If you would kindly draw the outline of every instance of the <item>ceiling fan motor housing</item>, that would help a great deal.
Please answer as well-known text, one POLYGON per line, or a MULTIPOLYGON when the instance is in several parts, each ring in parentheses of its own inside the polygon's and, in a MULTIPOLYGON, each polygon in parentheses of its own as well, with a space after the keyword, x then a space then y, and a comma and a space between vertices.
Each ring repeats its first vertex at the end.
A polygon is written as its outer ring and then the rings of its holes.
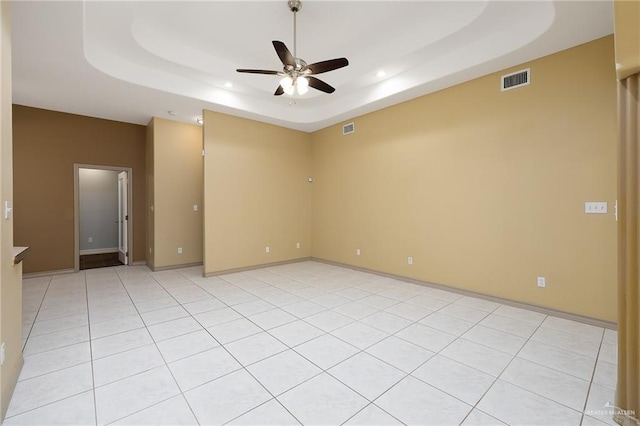
POLYGON ((289 9, 293 12, 297 12, 300 11, 302 7, 302 3, 301 0, 290 0, 288 1, 288 5, 289 9))

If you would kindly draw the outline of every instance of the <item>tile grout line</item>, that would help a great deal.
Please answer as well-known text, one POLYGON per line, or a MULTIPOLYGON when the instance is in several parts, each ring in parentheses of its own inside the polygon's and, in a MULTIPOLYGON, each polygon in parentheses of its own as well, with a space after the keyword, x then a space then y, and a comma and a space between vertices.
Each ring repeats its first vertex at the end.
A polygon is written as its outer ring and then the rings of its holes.
MULTIPOLYGON (((461 423, 462 423, 475 408, 475 407, 446 391, 439 388, 432 384, 428 383, 413 375, 413 373, 423 366, 436 356, 441 356, 485 374, 491 375, 473 367, 452 359, 440 353, 456 341, 462 337, 462 335, 458 336, 438 351, 432 351, 417 344, 404 339, 400 336, 396 336, 397 333, 403 330, 403 329, 393 334, 393 336, 432 352, 434 355, 430 357, 412 370, 402 379, 374 399, 371 403, 375 405, 387 414, 391 414, 385 410, 378 406, 375 402, 401 382, 408 377, 411 377, 463 403, 468 406, 471 406, 471 409, 464 418, 461 423)), ((419 324, 436 331, 441 332, 450 336, 454 336, 447 333, 433 328, 416 321, 412 324, 419 324)), ((427 317, 454 303, 455 303, 455 300, 426 316, 427 317)), ((474 324, 474 327, 479 324, 482 319, 474 324)), ((483 319, 490 315, 492 312, 487 313, 483 319)), ((494 311, 499 308, 497 306, 494 311)))
MULTIPOLYGON (((417 346, 429 351, 435 355, 429 357, 429 358, 421 363, 416 367, 408 373, 395 367, 383 360, 382 361, 404 373, 405 375, 404 377, 396 382, 391 386, 371 401, 370 400, 368 405, 374 405, 381 410, 392 417, 397 418, 390 413, 389 413, 374 402, 378 400, 384 395, 408 377, 411 377, 423 383, 460 401, 468 405, 467 403, 452 395, 438 388, 431 384, 427 383, 412 375, 413 371, 414 372, 425 364, 435 356, 441 354, 439 353, 458 339, 458 338, 454 339, 448 344, 443 347, 440 351, 436 352, 430 350, 407 340, 399 336, 396 336, 397 333, 411 326, 411 325, 420 324, 417 320, 412 323, 408 325, 402 329, 397 331, 396 333, 389 335, 401 339, 409 343, 417 346)), ((367 354, 372 356, 379 360, 375 355, 370 354, 366 352, 367 354)), ((442 307, 441 309, 445 307, 450 305, 453 301, 448 304, 442 307)), ((430 314, 425 317, 425 318, 431 315, 438 311, 435 311, 430 314)), ((335 378, 346 386, 349 386, 340 381, 338 378, 335 378)), ((367 349, 375 345, 375 344, 368 346, 367 349)), ((434 330, 441 332, 442 331, 431 328, 434 330)), ((361 351, 361 352, 365 352, 366 349, 361 351)), ((354 392, 358 392, 355 389, 354 392)), ((426 326, 430 329, 431 327, 426 326)), ((443 333, 446 334, 450 335, 447 333, 443 333)), ((364 398, 369 400, 366 397, 364 398)))
MULTIPOLYGON (((553 400, 548 397, 522 387, 522 386, 507 381, 506 383, 524 390, 524 391, 529 392, 542 398, 562 406, 568 409, 578 413, 581 415, 581 420, 584 416, 584 408, 581 413, 577 410, 561 402, 553 400)), ((519 351, 513 356, 512 360, 508 363, 494 382, 478 401, 474 409, 477 409, 477 406, 480 402, 486 395, 493 386, 500 378, 526 345, 525 343, 519 351)), ((546 368, 577 378, 586 382, 586 380, 579 378, 567 373, 547 367, 543 365, 532 361, 524 360, 546 368)), ((546 315, 545 319, 540 324, 532 334, 531 336, 532 338, 536 331, 543 327, 544 321, 548 318, 553 316, 546 315)), ((589 391, 593 383, 593 376, 589 384, 589 391)), ((588 400, 588 392, 585 398, 585 407, 588 400)), ((530 337, 526 342, 532 341, 530 337)), ((605 329, 602 327, 598 327, 603 329, 603 335, 605 329)), ((597 363, 597 356, 595 360, 596 365, 597 363)), ((595 364, 594 366, 594 374, 595 372, 595 364)), ((494 418, 496 416, 490 415, 494 418)))
MULTIPOLYGON (((274 357, 287 351, 287 350, 291 350, 304 359, 308 362, 317 367, 320 369, 320 372, 310 377, 278 395, 279 396, 288 392, 317 377, 323 374, 323 373, 327 374, 334 379, 353 392, 357 394, 366 400, 368 403, 363 409, 367 406, 373 403, 373 402, 363 395, 362 396, 359 392, 352 388, 350 386, 343 382, 338 378, 332 375, 328 370, 343 362, 347 361, 347 360, 352 358, 361 353, 364 353, 365 349, 361 349, 356 347, 353 347, 359 351, 355 353, 343 360, 327 369, 325 369, 319 366, 312 361, 308 359, 302 354, 295 350, 295 348, 302 345, 303 344, 315 339, 323 336, 324 335, 329 335, 346 343, 352 346, 354 346, 336 336, 333 335, 332 332, 338 330, 338 329, 346 327, 356 322, 359 322, 359 320, 353 320, 352 318, 348 318, 352 320, 349 324, 345 324, 343 327, 339 327, 336 329, 329 331, 327 331, 320 329, 324 333, 321 335, 316 337, 300 343, 299 344, 294 346, 290 346, 284 342, 280 341, 277 337, 272 335, 268 330, 264 330, 266 333, 273 337, 277 340, 284 344, 288 349, 287 349, 276 354, 270 355, 270 356, 255 362, 255 363, 249 365, 253 365, 263 361, 270 358, 274 357)), ((274 396, 274 400, 275 398, 283 407, 288 412, 297 420, 299 420, 278 400, 277 396, 274 396)), ((301 319, 299 318, 298 320, 302 321, 316 328, 318 328, 316 326, 301 319)), ((396 368, 398 367, 390 366, 393 368, 398 370, 405 374, 405 378, 408 375, 403 371, 396 368)), ((331 308, 327 308, 323 306, 325 309, 324 313, 325 312, 330 311, 334 312, 331 308)), ((381 309, 377 308, 375 309, 380 309, 375 313, 383 312, 385 312, 381 309)), ((255 380, 261 383, 257 378, 256 378, 249 372, 255 380)), ((368 348, 380 342, 376 342, 371 345, 370 345, 366 348, 368 348)), ((250 321, 252 321, 251 320, 243 315, 244 318, 250 321)), ((244 413, 239 416, 235 418, 237 418, 247 413, 244 413)), ((389 337, 391 335, 387 335, 385 339, 389 337)), ((384 362, 389 365, 391 365, 382 360, 380 361, 384 362)), ((408 324, 407 327, 411 325, 413 324, 408 324)), ((233 309, 233 308, 234 307, 230 306, 229 307, 233 309)), ((271 393, 268 389, 266 390, 270 393, 271 393)), ((310 300, 308 299, 304 299, 308 301, 310 300)), ((242 314, 238 312, 241 316, 242 314)), ((257 326, 261 328, 263 327, 257 326)), ((277 328, 279 327, 275 327, 273 328, 277 328)), ((395 417, 391 415, 391 416, 395 418, 395 417)), ((366 353, 369 355, 371 354, 366 353)), ((402 378, 400 381, 403 380, 402 378)), ((242 339, 237 339, 240 340, 242 339)))
MULTIPOLYGON (((379 310, 378 311, 362 318, 359 320, 355 320, 350 317, 346 317, 351 320, 351 322, 335 329, 327 331, 320 329, 324 333, 321 335, 300 343, 294 346, 290 346, 286 343, 282 342, 288 349, 293 351, 304 359, 308 362, 320 369, 320 373, 314 375, 301 382, 289 389, 285 391, 280 394, 281 395, 288 392, 317 377, 324 373, 328 375, 350 390, 363 398, 368 402, 363 408, 356 413, 355 412, 354 416, 365 408, 370 405, 374 402, 361 394, 356 390, 336 377, 328 371, 332 368, 362 353, 364 353, 370 356, 372 355, 364 351, 367 349, 379 343, 379 341, 372 344, 363 349, 358 348, 347 342, 342 339, 338 336, 333 335, 333 332, 340 329, 361 321, 361 319, 374 315, 381 312, 385 312, 384 310, 379 308, 374 308, 379 310), (324 336, 325 335, 329 335, 357 349, 357 352, 326 369, 323 368, 307 358, 302 354, 295 349, 295 348, 300 346, 308 342, 324 336)), ((383 360, 379 360, 404 374, 404 378, 399 380, 398 383, 408 376, 408 374, 383 360)), ((256 364, 272 357, 274 357, 286 351, 287 350, 274 354, 261 360, 257 361, 251 365, 256 364)), ((299 318, 298 320, 302 321, 313 327, 318 328, 314 325, 308 322, 303 318, 299 318)), ((384 333, 388 335, 383 339, 383 340, 393 335, 386 332, 373 327, 371 327, 384 333)), ((322 312, 330 311, 336 313, 332 308, 326 308, 325 306, 321 306, 326 309, 322 312)), ((278 340, 280 340, 275 336, 271 335, 268 330, 265 330, 267 333, 278 340)), ((394 416, 379 407, 383 411, 388 414, 392 417, 395 418, 394 416)), ((387 389, 383 394, 397 384, 395 382, 394 385, 387 389)), ((415 323, 415 322, 409 324, 405 327, 403 329, 415 323)), ((402 302, 399 302, 391 306, 394 306, 402 302)), ((367 323, 361 323, 370 327, 367 323)), ((351 415, 346 421, 353 417, 351 415)), ((309 299, 305 299, 306 301, 310 301, 309 299)), ((354 287, 348 287, 351 288, 356 288, 354 287)), ((379 358, 374 356, 377 359, 379 358)), ((323 312, 317 313, 319 314, 323 312)))
MULTIPOLYGON (((93 356, 93 349, 91 352, 92 373, 93 383, 93 388, 96 420, 96 424, 98 424, 97 417, 97 402, 96 393, 95 378, 93 366, 94 361, 93 356)), ((117 267, 110 267, 114 272, 118 280, 118 285, 122 287, 133 304, 133 300, 131 300, 130 296, 120 276, 117 271, 117 267)), ((119 381, 147 372, 154 368, 138 372, 135 374, 125 377, 119 379, 105 384, 100 386, 101 387, 107 386, 118 382, 119 381)), ((109 335, 96 339, 97 340, 105 337, 109 337, 124 333, 135 330, 143 328, 142 327, 131 330, 129 330, 109 335)), ((119 354, 129 351, 127 350, 119 352, 97 359, 98 360, 107 358, 110 356, 119 354)), ((87 285, 87 303, 89 304, 88 300, 89 298, 88 283, 87 285)), ((145 346, 145 345, 139 347, 131 349, 130 350, 140 349, 138 348, 145 346)), ((92 349, 92 340, 90 337, 90 344, 92 349)), ((89 325, 89 329, 91 329, 91 322, 89 325)), ((105 309, 111 309, 109 308, 102 308, 105 309)), ((105 320, 100 322, 106 322, 105 320)), ((90 315, 90 312, 87 313, 90 315)), ((117 419, 113 421, 117 421, 117 419)), ((88 309, 89 312, 89 306, 88 309)))
POLYGON ((51 276, 50 276, 45 289, 43 293, 42 298, 39 305, 35 316, 28 333, 23 346, 22 348, 22 352, 24 352, 24 348, 25 349, 37 320, 41 309, 52 282, 53 277, 51 276))
MULTIPOLYGON (((232 353, 230 353, 228 349, 214 336, 211 333, 206 327, 189 312, 187 311, 190 317, 201 326, 203 330, 209 334, 218 344, 220 348, 224 349, 238 364, 242 368, 239 368, 224 374, 211 380, 201 384, 189 390, 191 391, 221 378, 241 370, 243 369, 263 387, 272 397, 272 399, 276 399, 270 391, 264 387, 261 382, 260 382, 249 372, 243 364, 239 362, 232 353)), ((195 418, 197 419, 196 415, 184 394, 185 393, 179 385, 178 385, 174 375, 164 357, 161 351, 157 348, 167 367, 169 371, 177 385, 180 390, 181 394, 185 400, 195 418)), ((192 283, 216 299, 219 300, 217 297, 205 289, 200 286, 199 284, 194 282, 187 277, 186 278, 192 283)), ((178 304, 180 306, 184 308, 184 306, 181 302, 176 299, 174 295, 168 292, 170 297, 172 297, 178 304)), ((166 292, 168 290, 160 282, 155 279, 155 277, 151 276, 157 284, 161 286, 166 292)), ((234 309, 228 305, 224 302, 220 300, 224 304, 229 308, 234 309)), ((258 407, 252 407, 249 411, 250 411, 258 407)), ((152 338, 157 347, 157 342, 152 338)), ((244 316, 238 312, 238 314, 245 318, 244 316)), ((178 273, 184 277, 179 271, 178 273)), ((246 412, 241 414, 242 415, 246 414, 246 412)), ((291 412, 290 414, 295 418, 291 412)), ((179 337, 178 335, 173 337, 179 337)), ((207 350, 200 352, 201 353, 207 350)), ((185 357, 184 359, 189 357, 185 357)), ((233 419, 229 420, 232 421, 233 419)), ((227 321, 230 322, 232 321, 227 321)), ((246 336, 249 337, 251 336, 246 336)), ((189 355, 192 356, 194 355, 189 355)), ((282 407, 285 408, 287 407, 282 407)))
POLYGON ((595 374, 598 364, 598 360, 602 346, 604 338, 605 330, 603 329, 597 354, 595 359, 590 381, 588 387, 582 412, 581 417, 580 423, 582 423, 586 414, 585 414, 587 407, 589 399, 590 394, 594 383, 595 374))
MULTIPOLYGON (((205 331, 211 335, 211 336, 225 351, 230 356, 236 361, 241 368, 228 373, 227 374, 231 374, 238 371, 243 370, 248 374, 273 398, 270 399, 277 401, 280 406, 284 409, 297 421, 302 424, 299 420, 294 414, 290 412, 288 408, 284 406, 272 392, 264 385, 249 371, 247 367, 236 358, 234 354, 230 352, 228 348, 223 344, 206 328, 193 316, 191 317, 202 326, 205 331)), ((252 407, 252 408, 229 420, 225 424, 230 422, 248 413, 258 407, 252 407)), ((263 328, 254 323, 242 314, 238 312, 231 306, 227 305, 227 306, 246 319, 261 329, 263 328)), ((225 376, 221 376, 200 385, 195 388, 191 389, 192 390, 205 385, 219 379, 225 376)), ((200 288, 203 288, 196 283, 193 283, 200 288)), ((262 404, 265 404, 271 400, 267 400, 262 404)), ((187 404, 190 405, 188 401, 187 399, 187 404)), ((263 331, 268 333, 265 329, 263 331)), ((211 294, 206 290, 207 293, 211 294)), ((285 346, 289 346, 285 344, 285 346)))
MULTIPOLYGON (((143 324, 145 329, 151 338, 154 346, 164 363, 164 366, 171 376, 175 385, 179 391, 179 395, 183 398, 191 413, 198 423, 200 422, 188 401, 174 374, 157 344, 158 343, 149 330, 147 325, 138 309, 138 308, 122 279, 116 268, 116 273, 120 279, 121 283, 143 324)), ((121 420, 141 412, 147 409, 167 401, 175 397, 177 395, 174 395, 166 399, 158 402, 149 406, 128 414, 120 419, 114 420, 114 422, 121 420)), ((168 290, 150 274, 149 275, 157 285, 161 286, 166 291, 168 290)), ((182 305, 171 294, 167 292, 181 307, 182 305)), ((149 371, 159 367, 155 367, 151 369, 143 372, 149 371)), ((141 372, 137 374, 143 373, 141 372)), ((123 378, 122 380, 127 378, 123 378)))
MULTIPOLYGON (((511 360, 509 362, 498 376, 494 376, 496 377, 493 384, 491 385, 478 401, 474 406, 473 409, 477 409, 477 406, 479 402, 483 399, 486 394, 493 386, 499 379, 500 377, 509 366, 517 357, 524 347, 529 341, 532 341, 531 338, 535 333, 542 326, 544 322, 550 315, 544 314, 544 318, 538 325, 518 351, 515 355, 498 350, 499 351, 511 356, 511 360)), ((484 318, 474 324, 474 327, 481 324, 480 323, 480 322, 489 315, 493 313, 502 317, 511 319, 509 318, 511 317, 504 316, 499 314, 495 312, 499 307, 504 305, 501 305, 497 307, 492 311, 487 313, 484 318)), ((533 393, 540 396, 545 399, 555 402, 568 408, 574 411, 578 411, 574 409, 556 401, 551 400, 548 398, 544 396, 537 394, 534 391, 533 393)), ((496 331, 502 332, 504 333, 513 335, 517 337, 521 337, 523 336, 516 335, 508 332, 488 326, 484 325, 487 327, 496 331)), ((448 305, 444 306, 437 311, 435 312, 437 312, 454 303, 455 303, 455 301, 451 301, 448 305)), ((463 336, 464 335, 461 335, 455 338, 454 341, 457 340, 463 336)), ((497 350, 497 349, 487 346, 480 344, 490 349, 497 350)), ((524 389, 525 391, 532 392, 525 389, 520 387, 521 386, 513 385, 524 389)), ((568 374, 558 370, 554 370, 554 371, 558 371, 561 373, 568 374)), ((327 332, 327 334, 331 334, 333 332, 327 332)), ((591 380, 590 387, 593 382, 591 380)), ((380 313, 384 310, 379 310, 380 313)), ((474 310, 476 308, 470 307, 474 310)), ((526 323, 528 322, 526 321, 522 321, 526 323)), ((471 367, 469 368, 474 368, 475 370, 475 367, 471 367)), ((418 322, 419 321, 415 321, 414 323, 418 322)), ((345 325, 344 327, 348 326, 349 325, 345 325)), ((435 329, 439 332, 440 330, 435 329)), ((575 334, 573 333, 567 333, 570 334, 575 334)), ((361 320, 355 320, 357 321, 355 322, 359 321, 361 320)), ((407 326, 408 328, 411 324, 407 326)), ((340 337, 334 336, 335 337, 339 338, 340 337)), ((556 346, 552 345, 550 345, 554 347, 556 346)), ((440 354, 441 351, 437 353, 440 354)), ((596 359, 596 364, 597 362, 597 357, 596 359)), ((602 345, 602 341, 601 339, 601 343, 602 345)), ((452 342, 450 344, 454 342, 452 340, 452 342)), ((365 350, 361 350, 361 352, 363 351, 365 350)), ((428 360, 424 362, 428 362, 428 360)), ((603 327, 598 327, 601 328, 603 327)), ((564 348, 559 348, 562 349, 564 348)), ((429 385, 432 386, 434 385, 429 385)))
POLYGON ((92 341, 90 312, 89 295, 89 288, 87 280, 86 272, 82 272, 85 278, 84 280, 87 311, 87 325, 89 337, 89 350, 91 366, 92 390, 93 399, 94 407, 94 416, 95 424, 98 425, 98 414, 96 393, 95 378, 94 365, 93 350, 92 341))
POLYGON ((545 315, 545 317, 531 334, 531 335, 527 340, 516 353, 502 370, 500 374, 496 376, 492 383, 473 406, 472 410, 469 412, 463 421, 464 422, 471 412, 476 409, 502 422, 503 420, 491 414, 485 412, 478 408, 478 406, 484 398, 490 391, 498 381, 502 375, 504 373, 517 357, 518 355, 530 340, 537 330, 541 327, 548 315, 545 315))
MULTIPOLYGON (((60 402, 74 397, 80 395, 87 391, 82 391, 75 394, 65 397, 61 399, 57 400, 29 409, 6 418, 7 419, 14 418, 39 409, 45 407, 53 405, 60 402)), ((39 313, 53 278, 53 276, 50 276, 45 290, 42 297, 38 310, 36 314, 36 318, 39 313)), ((75 364, 75 365, 52 371, 28 378, 22 380, 28 380, 38 378, 46 375, 52 373, 75 367, 81 364, 75 364)), ((39 354, 43 353, 60 348, 55 348, 45 351, 37 353, 39 354)), ((29 335, 25 341, 25 348, 28 341, 30 336, 29 335)), ((95 399, 94 401, 94 408, 95 406, 95 399)), ((47 335, 52 333, 46 333, 47 335)), ((66 345, 65 347, 71 345, 66 345)), ((34 323, 35 325, 35 318, 34 323)))
MULTIPOLYGON (((247 276, 260 282, 271 288, 279 290, 301 299, 297 302, 294 302, 282 305, 274 305, 262 297, 255 294, 251 291, 223 279, 224 283, 229 285, 238 291, 248 294, 256 300, 260 300, 273 306, 273 310, 277 309, 286 312, 296 318, 292 321, 276 326, 278 327, 265 328, 252 321, 248 316, 233 308, 247 302, 242 302, 231 305, 219 299, 205 287, 199 283, 192 280, 190 276, 179 270, 178 274, 185 279, 192 285, 198 288, 208 295, 212 295, 214 300, 219 300, 223 305, 223 307, 210 310, 212 311, 226 307, 240 315, 240 319, 244 319, 255 325, 260 330, 258 333, 265 333, 269 336, 282 343, 286 349, 263 359, 257 361, 251 364, 243 365, 225 346, 232 343, 255 335, 251 335, 222 344, 200 321, 196 319, 192 313, 186 310, 185 306, 191 303, 196 303, 200 300, 182 303, 157 279, 148 270, 144 270, 144 275, 150 276, 154 283, 163 289, 167 296, 173 299, 180 307, 186 311, 188 315, 182 318, 191 318, 211 336, 213 340, 231 356, 238 364, 239 368, 191 389, 189 391, 244 369, 272 398, 247 410, 229 421, 230 422, 268 403, 273 399, 277 401, 283 409, 287 411, 296 420, 298 419, 279 401, 278 397, 317 377, 323 373, 328 373, 326 374, 351 391, 363 397, 368 403, 362 408, 350 416, 346 421, 347 422, 352 418, 356 416, 368 407, 373 405, 383 412, 395 418, 395 417, 375 404, 376 401, 417 370, 423 366, 436 355, 447 357, 441 353, 452 344, 464 337, 464 335, 477 326, 482 325, 492 330, 518 337, 523 337, 491 326, 479 324, 490 315, 494 314, 505 318, 512 319, 497 312, 501 305, 488 312, 484 310, 462 304, 459 305, 466 308, 481 311, 487 314, 478 321, 474 322, 470 328, 459 335, 450 335, 449 333, 419 322, 432 315, 437 312, 444 315, 451 316, 441 310, 458 303, 461 298, 450 301, 445 305, 434 311, 416 320, 402 317, 391 312, 387 312, 386 309, 402 304, 416 296, 403 300, 388 298, 396 302, 393 305, 383 308, 362 304, 378 310, 357 320, 349 316, 344 316, 349 318, 350 322, 337 328, 327 331, 320 329, 322 333, 321 335, 297 344, 294 346, 290 346, 271 334, 271 330, 288 324, 295 321, 300 321, 316 328, 314 325, 306 321, 307 317, 301 318, 288 312, 283 308, 289 305, 300 302, 306 302, 313 303, 312 298, 322 297, 323 295, 308 298, 302 297, 285 289, 287 284, 282 278, 305 286, 301 288, 316 288, 321 290, 321 283, 316 282, 313 284, 296 279, 296 274, 293 272, 284 273, 280 272, 268 272, 275 277, 267 277, 275 283, 267 282, 255 277, 248 275, 247 276), (435 331, 455 337, 452 341, 408 373, 370 353, 366 352, 367 350, 392 336, 396 337, 415 345, 413 342, 401 338, 396 334, 417 323, 435 331), (304 344, 321 337, 327 335, 339 340, 351 346, 354 346, 346 340, 334 335, 333 333, 357 323, 367 326, 386 334, 383 338, 362 349, 356 346, 357 352, 342 360, 336 364, 325 369, 317 365, 300 353, 295 349, 304 344), (370 400, 330 373, 329 370, 342 363, 354 357, 364 353, 394 368, 403 373, 403 377, 375 398, 370 400), (320 372, 314 375, 300 383, 278 394, 277 396, 268 389, 246 368, 282 353, 290 350, 308 362, 319 367, 320 372), (386 331, 362 321, 363 320, 380 313, 386 313, 390 315, 410 321, 406 326, 390 334, 386 331)), ((485 413, 477 407, 504 374, 505 372, 523 350, 529 342, 535 342, 543 344, 548 344, 532 339, 536 332, 542 328, 546 319, 554 316, 545 315, 544 318, 514 355, 491 346, 487 346, 482 343, 475 343, 479 345, 511 356, 510 360, 498 375, 494 379, 492 383, 472 407, 471 411, 468 412, 463 421, 475 410, 485 413)), ((335 295, 339 297, 345 297, 340 295, 336 295, 337 292, 353 289, 364 291, 361 287, 367 284, 373 284, 373 281, 361 281, 351 284, 344 284, 348 279, 348 274, 338 275, 327 281, 339 283, 341 287, 336 287, 325 292, 325 295, 335 295)), ((601 351, 604 344, 604 330, 602 330, 600 336, 600 340, 597 353, 594 362, 594 366, 592 370, 584 406, 581 415, 581 421, 586 417, 585 412, 589 396, 594 384, 595 372, 596 372, 601 351)), ((96 396, 94 364, 92 340, 91 335, 91 322, 89 317, 88 330, 89 328, 89 346, 91 357, 92 376, 94 401, 94 417, 97 424, 97 401, 96 396)), ((53 278, 49 277, 46 288, 42 297, 40 304, 29 333, 25 340, 24 349, 32 336, 31 331, 41 313, 42 307, 51 288, 53 278)), ((182 396, 188 404, 192 414, 196 418, 192 408, 186 399, 185 394, 177 383, 176 379, 168 365, 167 361, 158 346, 158 342, 151 336, 155 347, 164 362, 165 366, 169 371, 182 396)), ((128 287, 124 282, 120 272, 116 266, 115 272, 118 277, 120 286, 124 289, 133 305, 138 316, 142 319, 142 315, 133 299, 128 287)), ((87 306, 87 316, 90 316, 89 305, 89 278, 85 273, 84 277, 85 295, 85 302, 87 306)), ((526 389, 513 383, 506 382, 519 388, 532 393, 544 399, 566 407, 571 410, 576 410, 541 394, 526 389)), ((147 407, 126 415, 123 419, 130 416, 160 404, 174 397, 173 396, 162 401, 157 402, 147 407)), ((436 389, 451 397, 461 401, 466 404, 467 403, 452 395, 443 391, 432 384, 425 382, 412 375, 418 381, 436 389)), ((389 298, 380 294, 388 290, 382 285, 378 287, 375 293, 369 295, 389 298)), ((322 307, 324 312, 331 312, 339 314, 335 309, 343 305, 337 305, 331 308, 321 305, 317 305, 322 307)), ((27 412, 35 410, 45 406, 54 404, 65 399, 67 399, 80 394, 76 394, 51 403, 42 405, 31 410, 27 410, 27 412)), ((547 327, 554 330, 559 331, 573 335, 581 336, 580 333, 567 332, 566 330, 547 327)), ((350 299, 344 304, 355 303, 359 303, 358 301, 370 296, 366 296, 355 300, 350 299)), ((550 368, 551 370, 573 377, 573 375, 556 369, 550 368)), ((144 328, 149 333, 149 327, 146 322, 142 320, 144 326, 139 329, 144 328)), ((235 320, 231 320, 209 327, 212 328, 235 320)), ((548 346, 567 351, 567 349, 561 348, 553 344, 548 346)), ((534 361, 527 361, 537 365, 545 366, 534 361)), ((191 332, 174 336, 168 339, 185 335, 191 332)), ((119 332, 105 337, 116 335, 125 332, 119 332)), ((474 367, 466 365, 470 368, 481 371, 474 367)), ((142 373, 138 373, 127 377, 131 377, 142 373)), ((259 313, 250 314, 255 316, 259 313)), ((422 294, 426 296, 428 292, 422 294)), ((205 352, 207 349, 198 353, 205 352)), ((567 352, 574 353, 572 350, 567 352)), ((126 377, 118 380, 124 380, 126 377)), ((365 292, 369 293, 370 289, 365 292)), ((54 332, 43 334, 46 335, 54 332)), ((70 346, 69 344, 62 347, 70 346)), ((422 347, 420 344, 416 346, 422 347)), ((458 317, 451 317, 458 319, 458 317)), ((366 288, 372 288, 371 286, 366 288)), ((452 360, 456 362, 460 361, 452 360)), ((193 354, 186 357, 192 356, 193 354)))

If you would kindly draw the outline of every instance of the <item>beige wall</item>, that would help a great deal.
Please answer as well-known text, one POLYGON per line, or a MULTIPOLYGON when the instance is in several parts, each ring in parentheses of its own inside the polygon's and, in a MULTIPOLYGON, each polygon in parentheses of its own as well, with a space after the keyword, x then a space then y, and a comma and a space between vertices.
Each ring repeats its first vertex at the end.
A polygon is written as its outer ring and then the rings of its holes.
POLYGON ((153 212, 148 208, 149 220, 153 228, 150 238, 153 258, 152 264, 154 269, 201 263, 203 259, 203 227, 202 222, 203 192, 202 130, 201 126, 182 123, 154 117, 147 134, 151 134, 152 145, 147 154, 154 160, 151 172, 151 183, 153 212), (178 247, 182 247, 184 254, 178 254, 178 247), (198 210, 194 212, 194 205, 198 205, 198 210))
POLYGON ((610 321, 616 321, 616 228, 613 211, 616 194, 616 94, 612 36, 355 119, 355 133, 343 138, 340 124, 312 134, 313 182, 313 257, 349 264, 610 321), (499 75, 531 66, 531 85, 500 93, 499 75), (609 215, 585 215, 585 201, 608 201, 609 215), (545 276, 548 286, 543 289, 536 286, 537 276, 545 276), (412 266, 407 265, 407 256, 415 258, 412 266))
POLYGON ((312 184, 306 181, 311 174, 311 147, 310 134, 208 111, 204 111, 205 175, 205 273, 209 274, 221 271, 308 257, 311 252, 311 192, 312 184), (265 252, 266 246, 270 246, 270 253, 265 252), (295 248, 299 241, 301 249, 295 248))
MULTIPOLYGON (((0 422, 5 416, 13 390, 23 362, 21 347, 22 341, 22 279, 22 265, 13 266, 13 232, 14 222, 13 218, 4 219, 4 207, 0 219, 0 340, 5 346, 6 359, 0 370, 0 422)), ((3 208, 5 200, 13 204, 12 141, 12 105, 10 21, 9 2, 1 2, 0 7, 0 164, 0 200, 3 208)))
POLYGON ((640 71, 640 2, 627 0, 614 0, 615 50, 615 54, 617 73, 619 79, 623 79, 640 71))
POLYGON ((13 112, 15 219, 15 244, 33 247, 30 255, 24 262, 24 272, 35 272, 70 269, 74 269, 74 163, 105 166, 129 167, 133 169, 133 200, 131 208, 133 235, 132 261, 145 261, 146 217, 144 210, 146 194, 145 187, 145 126, 131 124, 14 105, 13 112))

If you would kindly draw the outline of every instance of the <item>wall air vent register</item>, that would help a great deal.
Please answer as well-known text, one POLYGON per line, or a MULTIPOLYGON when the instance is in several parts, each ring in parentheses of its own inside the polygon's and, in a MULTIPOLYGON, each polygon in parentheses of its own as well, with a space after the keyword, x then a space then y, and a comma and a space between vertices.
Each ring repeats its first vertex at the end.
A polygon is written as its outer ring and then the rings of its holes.
POLYGON ((522 70, 502 76, 501 79, 501 91, 509 90, 530 84, 530 68, 522 70))
POLYGON ((343 135, 346 135, 354 133, 355 129, 354 124, 353 122, 343 126, 343 135))

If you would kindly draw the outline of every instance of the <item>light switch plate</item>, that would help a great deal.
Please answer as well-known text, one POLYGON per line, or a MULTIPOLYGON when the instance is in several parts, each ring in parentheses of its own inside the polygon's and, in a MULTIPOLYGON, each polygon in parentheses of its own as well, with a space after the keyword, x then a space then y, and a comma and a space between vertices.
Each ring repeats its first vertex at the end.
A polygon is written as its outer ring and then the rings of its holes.
POLYGON ((585 205, 585 213, 588 214, 605 214, 609 211, 608 210, 607 202, 586 202, 585 205))
POLYGON ((5 219, 9 219, 10 218, 12 213, 12 209, 11 205, 9 201, 5 201, 4 206, 4 217, 5 219))

